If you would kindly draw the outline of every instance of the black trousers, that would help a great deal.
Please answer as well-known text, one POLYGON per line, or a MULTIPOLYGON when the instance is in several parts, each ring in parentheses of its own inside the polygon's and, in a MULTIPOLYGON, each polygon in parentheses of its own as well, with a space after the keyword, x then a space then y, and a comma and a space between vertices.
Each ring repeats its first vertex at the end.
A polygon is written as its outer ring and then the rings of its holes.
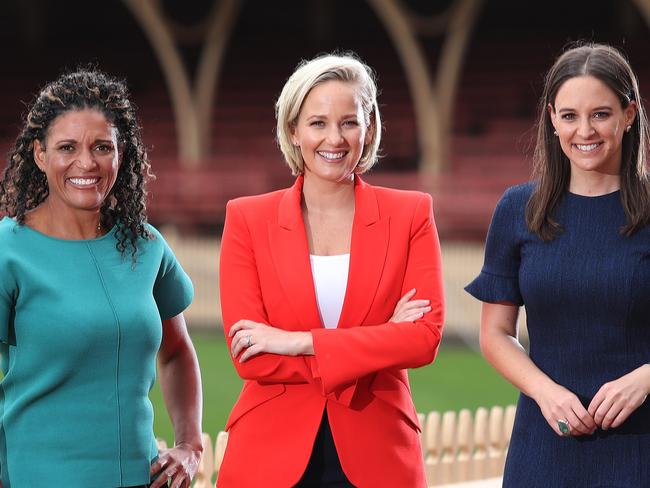
POLYGON ((308 465, 300 481, 293 488, 354 488, 343 472, 333 439, 332 434, 327 415, 327 411, 325 411, 316 437, 308 465))

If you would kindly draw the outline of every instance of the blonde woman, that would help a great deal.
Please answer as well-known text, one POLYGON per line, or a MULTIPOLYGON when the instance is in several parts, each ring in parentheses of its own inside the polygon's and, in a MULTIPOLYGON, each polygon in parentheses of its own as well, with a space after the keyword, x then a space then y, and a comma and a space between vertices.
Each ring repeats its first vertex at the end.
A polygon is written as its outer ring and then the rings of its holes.
POLYGON ((370 186, 359 177, 376 163, 381 127, 374 82, 369 68, 353 57, 327 55, 302 63, 285 84, 277 104, 277 136, 284 156, 297 180, 291 188, 263 195, 229 201, 221 253, 221 297, 225 330, 235 366, 246 383, 227 423, 230 436, 218 482, 219 488, 276 487, 426 487, 419 436, 420 427, 411 398, 406 368, 423 366, 433 361, 440 341, 443 321, 443 294, 439 247, 429 195, 370 186))

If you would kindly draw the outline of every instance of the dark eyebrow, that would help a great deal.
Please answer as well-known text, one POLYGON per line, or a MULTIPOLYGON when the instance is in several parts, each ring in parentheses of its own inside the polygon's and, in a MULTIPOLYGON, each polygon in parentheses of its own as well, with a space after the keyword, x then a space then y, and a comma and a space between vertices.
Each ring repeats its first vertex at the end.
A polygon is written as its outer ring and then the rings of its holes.
MULTIPOLYGON (((609 106, 606 105, 593 108, 592 111, 611 110, 613 109, 609 106)), ((572 108, 563 108, 557 111, 560 113, 569 112, 575 112, 576 110, 572 108)))
POLYGON ((62 140, 56 141, 55 145, 56 144, 59 144, 64 143, 69 144, 73 143, 72 144, 79 142, 73 139, 64 139, 62 140))

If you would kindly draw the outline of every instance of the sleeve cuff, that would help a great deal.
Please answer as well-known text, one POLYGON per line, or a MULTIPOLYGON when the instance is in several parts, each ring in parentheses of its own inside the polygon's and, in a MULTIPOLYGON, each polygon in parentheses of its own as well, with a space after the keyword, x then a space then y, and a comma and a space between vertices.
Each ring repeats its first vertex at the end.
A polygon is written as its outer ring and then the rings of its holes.
POLYGON ((480 275, 465 287, 465 291, 481 301, 489 303, 509 302, 520 306, 524 304, 519 288, 519 283, 517 278, 497 275, 482 271, 480 275))

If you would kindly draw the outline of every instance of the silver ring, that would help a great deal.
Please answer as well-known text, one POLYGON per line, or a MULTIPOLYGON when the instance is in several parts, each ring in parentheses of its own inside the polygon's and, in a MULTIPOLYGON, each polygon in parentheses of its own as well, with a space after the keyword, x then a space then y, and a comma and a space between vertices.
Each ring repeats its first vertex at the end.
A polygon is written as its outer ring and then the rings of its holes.
POLYGON ((251 340, 251 336, 249 336, 251 335, 247 336, 247 340, 246 347, 247 348, 251 347, 252 343, 251 340))
POLYGON ((570 434, 570 426, 568 422, 568 420, 564 420, 558 419, 557 422, 558 427, 563 436, 569 436, 570 434))

